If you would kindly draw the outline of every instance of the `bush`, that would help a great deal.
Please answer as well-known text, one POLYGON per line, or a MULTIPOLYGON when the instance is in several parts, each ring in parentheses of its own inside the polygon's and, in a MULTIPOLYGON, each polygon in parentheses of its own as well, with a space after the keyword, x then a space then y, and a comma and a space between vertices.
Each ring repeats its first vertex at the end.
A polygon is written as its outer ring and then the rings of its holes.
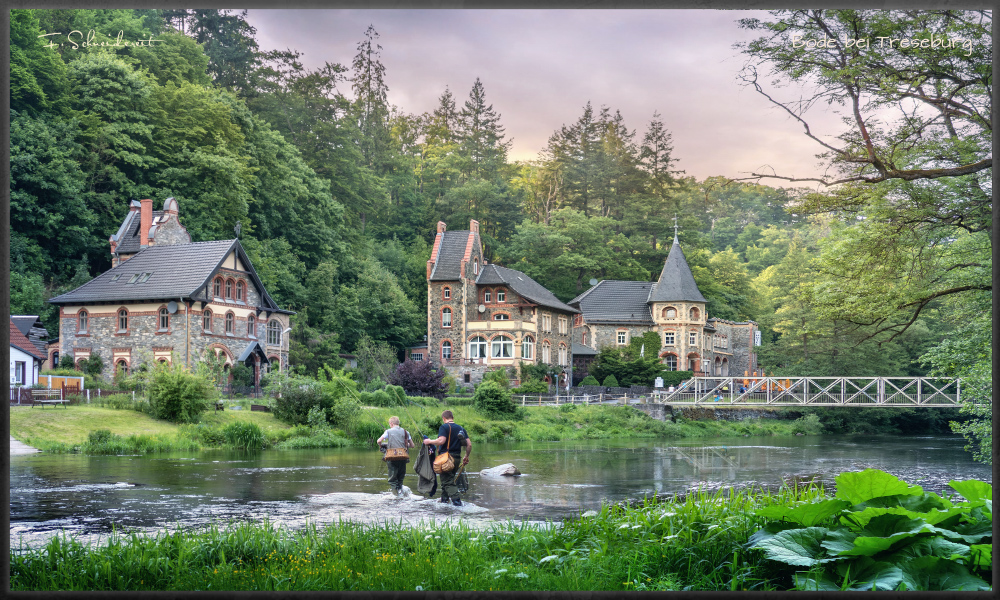
MULTIPOLYGON (((298 385, 286 385, 281 387, 281 391, 274 404, 273 411, 275 418, 292 425, 307 424, 309 412, 313 407, 320 407, 323 400, 323 393, 321 387, 309 378, 307 382, 303 382, 298 385)), ((301 379, 295 376, 295 380, 301 379)))
POLYGON ((263 448, 266 443, 266 438, 261 428, 257 423, 245 421, 237 421, 230 424, 222 430, 228 444, 235 448, 243 450, 258 450, 263 448))
POLYGON ((816 414, 808 414, 792 422, 792 433, 801 433, 807 435, 818 435, 822 433, 823 429, 823 425, 816 414))
POLYGON ((150 405, 155 418, 176 422, 195 422, 217 397, 217 390, 208 380, 185 371, 178 365, 172 367, 164 364, 156 367, 152 376, 148 393, 150 405))
POLYGON ((512 390, 514 394, 546 394, 549 390, 549 385, 541 381, 533 379, 527 379, 518 387, 512 390))
POLYGON ((664 370, 657 375, 662 378, 664 387, 668 388, 671 386, 679 386, 684 381, 690 379, 693 375, 693 371, 668 371, 664 370))
POLYGON ((509 389, 510 385, 510 380, 506 368, 501 367, 497 369, 491 370, 485 373, 482 382, 494 382, 504 389, 509 389))
POLYGON ((447 374, 446 369, 434 367, 429 361, 415 361, 407 360, 398 365, 390 378, 390 383, 396 386, 401 386, 407 395, 418 395, 442 398, 448 388, 448 384, 444 381, 447 374))
POLYGON ((512 401, 512 393, 508 390, 503 388, 497 383, 493 381, 484 381, 477 389, 473 399, 475 408, 483 414, 489 417, 508 417, 516 413, 516 408, 512 401))
POLYGON ((588 375, 580 382, 579 386, 599 386, 600 384, 598 380, 592 375, 588 375))
POLYGON ((602 385, 606 387, 619 387, 618 381, 614 375, 608 375, 603 381, 602 385))
POLYGON ((253 370, 244 363, 237 363, 231 370, 232 384, 236 386, 248 387, 253 385, 253 370))

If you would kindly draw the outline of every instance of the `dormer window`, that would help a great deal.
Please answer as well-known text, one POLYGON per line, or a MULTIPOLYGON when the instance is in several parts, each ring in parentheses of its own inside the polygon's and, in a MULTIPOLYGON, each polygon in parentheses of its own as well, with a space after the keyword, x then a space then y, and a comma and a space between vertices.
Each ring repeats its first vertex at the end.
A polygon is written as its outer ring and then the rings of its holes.
POLYGON ((114 282, 118 281, 121 277, 122 275, 120 272, 112 277, 111 281, 114 282))
POLYGON ((131 277, 127 283, 132 284, 136 282, 139 279, 140 275, 138 272, 131 277))
POLYGON ((144 283, 149 280, 150 276, 151 278, 151 273, 148 273, 148 272, 143 274, 141 278, 139 279, 138 283, 144 283))
POLYGON ((225 299, 232 299, 233 295, 233 280, 226 280, 225 287, 225 299))
POLYGON ((663 309, 662 314, 663 318, 672 319, 676 318, 676 309, 672 307, 668 307, 663 309))

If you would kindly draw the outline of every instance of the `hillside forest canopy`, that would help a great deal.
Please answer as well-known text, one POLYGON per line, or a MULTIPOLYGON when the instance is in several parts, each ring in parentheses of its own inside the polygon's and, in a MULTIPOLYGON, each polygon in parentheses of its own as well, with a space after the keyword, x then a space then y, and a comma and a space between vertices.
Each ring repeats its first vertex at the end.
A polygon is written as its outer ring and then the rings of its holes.
POLYGON ((792 173, 757 173, 749 179, 686 177, 673 150, 669 118, 659 115, 624 115, 614 107, 586 102, 575 121, 558 126, 535 161, 511 161, 502 115, 490 102, 487 73, 466 90, 441 89, 436 109, 418 115, 386 102, 393 76, 380 61, 383 41, 374 26, 358 33, 353 62, 306 69, 298 51, 260 49, 244 10, 11 10, 11 313, 39 314, 50 331, 57 331, 57 310, 46 301, 111 267, 107 239, 122 221, 131 199, 176 197, 193 241, 232 238, 239 222, 241 241, 275 301, 294 312, 290 363, 305 375, 341 363, 337 353, 357 351, 362 339, 385 343, 400 351, 426 331, 426 266, 438 220, 457 230, 478 219, 488 260, 526 272, 566 302, 589 287, 590 279, 656 279, 676 230, 711 317, 759 323, 764 336, 758 361, 770 375, 935 375, 968 377, 968 397, 990 398, 992 289, 991 13, 987 11, 773 11, 769 18, 738 21, 760 37, 737 47, 747 61, 738 83, 763 96, 804 126, 830 176, 820 181, 792 173), (919 52, 877 53, 839 47, 820 53, 792 46, 789 37, 824 33, 857 37, 942 35, 978 40, 971 50, 941 48, 919 52), (126 40, 161 39, 155 46, 52 48, 43 33, 95 30, 94 42, 111 41, 103 32, 122 32, 126 40), (844 116, 842 131, 818 133, 809 128, 807 108, 824 102, 844 116), (801 181, 808 188, 772 187, 801 181))

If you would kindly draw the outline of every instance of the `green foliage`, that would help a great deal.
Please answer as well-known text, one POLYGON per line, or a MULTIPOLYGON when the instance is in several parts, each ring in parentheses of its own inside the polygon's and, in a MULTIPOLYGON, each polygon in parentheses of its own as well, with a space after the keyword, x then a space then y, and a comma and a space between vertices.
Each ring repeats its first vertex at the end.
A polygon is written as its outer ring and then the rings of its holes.
POLYGON ((512 401, 512 392, 494 381, 485 381, 477 387, 474 397, 474 406, 481 413, 491 418, 497 418, 516 414, 516 408, 512 401))
POLYGON ((234 365, 230 372, 233 385, 240 386, 249 386, 253 385, 253 370, 245 364, 241 362, 234 365))
POLYGON ((96 378, 96 377, 100 376, 104 369, 104 363, 100 356, 95 353, 90 356, 83 365, 84 371, 86 374, 96 378))
POLYGON ((671 386, 679 386, 684 381, 690 379, 693 375, 693 371, 662 371, 657 375, 662 378, 664 387, 668 388, 671 386))
POLYGON ((154 416, 159 419, 182 423, 196 422, 199 417, 214 401, 217 396, 216 388, 203 377, 186 372, 180 365, 172 366, 161 364, 154 368, 148 390, 148 398, 154 416))
POLYGON ((837 477, 836 498, 792 506, 771 506, 756 511, 759 516, 776 519, 750 537, 751 547, 763 550, 767 558, 794 568, 795 590, 887 590, 982 591, 990 589, 991 566, 983 550, 992 546, 992 512, 987 503, 991 497, 991 485, 976 481, 951 481, 950 486, 966 496, 966 502, 955 502, 906 483, 885 472, 869 469, 861 472, 843 473, 837 477), (809 567, 804 572, 794 567, 809 567))
POLYGON ((263 431, 257 423, 246 421, 235 421, 224 428, 222 433, 225 438, 228 445, 234 448, 247 451, 263 449, 266 445, 266 437, 263 431))
POLYGON ((510 380, 508 375, 507 368, 502 368, 493 369, 486 372, 483 377, 483 382, 494 382, 500 387, 505 390, 510 388, 510 380))
POLYGON ((613 374, 605 377, 602 383, 603 387, 619 387, 619 383, 613 374))
POLYGON ((580 383, 579 385, 584 386, 596 386, 600 385, 599 381, 592 375, 587 375, 580 383))
POLYGON ((541 381, 534 379, 527 379, 522 381, 521 385, 511 390, 513 394, 545 394, 549 392, 549 385, 541 381))

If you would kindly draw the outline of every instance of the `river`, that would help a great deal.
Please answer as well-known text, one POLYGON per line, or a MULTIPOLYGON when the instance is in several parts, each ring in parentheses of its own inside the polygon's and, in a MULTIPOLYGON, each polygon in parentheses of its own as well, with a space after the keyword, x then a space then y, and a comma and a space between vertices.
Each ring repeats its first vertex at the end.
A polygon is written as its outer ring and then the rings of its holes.
MULTIPOLYGON (((379 452, 369 449, 266 451, 250 454, 231 451, 212 451, 141 456, 24 455, 10 457, 10 538, 12 547, 35 546, 63 531, 82 540, 101 542, 112 530, 149 532, 235 521, 265 521, 291 528, 348 521, 425 523, 461 520, 476 528, 504 519, 537 522, 556 520, 623 500, 752 483, 774 486, 787 477, 815 478, 832 488, 834 476, 843 471, 879 468, 937 493, 952 493, 946 482, 952 479, 992 480, 991 467, 973 462, 958 436, 806 436, 665 441, 661 440, 538 442, 476 445, 470 468, 470 488, 462 508, 445 505, 413 493, 403 499, 390 496, 379 452), (479 470, 505 463, 514 463, 524 475, 514 478, 493 478, 480 475, 479 470)), ((405 484, 415 491, 417 482, 410 463, 405 484)))

